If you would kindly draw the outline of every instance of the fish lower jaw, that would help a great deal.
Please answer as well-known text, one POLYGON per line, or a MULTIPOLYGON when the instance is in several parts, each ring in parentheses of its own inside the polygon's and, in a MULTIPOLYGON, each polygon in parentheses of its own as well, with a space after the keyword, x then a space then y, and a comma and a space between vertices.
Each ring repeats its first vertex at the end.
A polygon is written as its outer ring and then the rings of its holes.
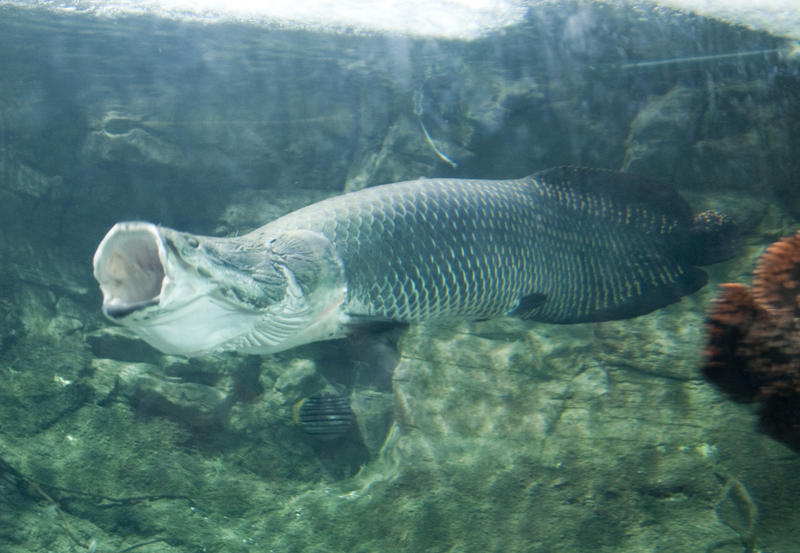
POLYGON ((193 357, 225 350, 227 343, 245 333, 256 324, 260 317, 260 313, 236 308, 208 297, 200 297, 188 304, 179 308, 164 311, 161 316, 152 316, 144 320, 117 321, 135 332, 138 336, 163 353, 193 357))

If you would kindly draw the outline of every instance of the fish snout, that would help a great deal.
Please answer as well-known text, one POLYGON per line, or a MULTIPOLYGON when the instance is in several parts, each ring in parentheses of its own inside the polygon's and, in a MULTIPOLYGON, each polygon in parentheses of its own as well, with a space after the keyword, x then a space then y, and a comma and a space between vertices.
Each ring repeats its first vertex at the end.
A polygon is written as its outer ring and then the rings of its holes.
POLYGON ((102 312, 111 319, 117 320, 146 307, 159 304, 165 277, 165 251, 164 242, 159 229, 156 225, 144 222, 122 222, 113 226, 102 240, 95 253, 93 260, 94 276, 98 282, 103 295, 102 312))

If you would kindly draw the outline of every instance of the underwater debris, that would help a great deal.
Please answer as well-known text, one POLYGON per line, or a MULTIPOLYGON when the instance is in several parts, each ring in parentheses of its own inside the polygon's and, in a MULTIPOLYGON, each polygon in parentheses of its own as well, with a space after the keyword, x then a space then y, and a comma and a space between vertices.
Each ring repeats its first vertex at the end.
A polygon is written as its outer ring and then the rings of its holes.
POLYGON ((788 40, 785 43, 775 48, 729 52, 725 52, 703 55, 683 56, 661 59, 635 61, 619 65, 620 69, 627 70, 657 67, 670 65, 701 64, 712 62, 732 61, 737 62, 747 58, 763 58, 767 56, 774 55, 783 61, 796 61, 800 53, 800 41, 788 40))
POLYGON ((752 289, 740 284, 722 284, 707 321, 709 337, 703 369, 705 377, 731 396, 735 401, 760 403, 760 426, 763 431, 800 452, 800 230, 793 236, 784 238, 771 245, 761 257, 754 272, 752 289))
POLYGON ((714 509, 717 519, 736 533, 738 537, 719 541, 707 547, 707 553, 712 552, 730 545, 743 545, 745 553, 755 553, 759 552, 755 531, 759 516, 758 508, 749 491, 741 481, 730 475, 714 473, 723 485, 719 497, 715 503, 714 509))
POLYGON ((305 432, 314 437, 323 440, 331 440, 341 437, 349 431, 355 421, 355 416, 351 408, 348 398, 340 396, 330 395, 326 396, 315 396, 303 399, 296 403, 293 409, 293 420, 302 427, 305 432))
POLYGON ((422 102, 423 98, 421 89, 414 92, 414 112, 418 119, 422 131, 425 137, 427 142, 441 160, 445 162, 454 169, 458 168, 458 163, 454 161, 441 150, 434 141, 424 123, 423 118, 423 109, 422 102))

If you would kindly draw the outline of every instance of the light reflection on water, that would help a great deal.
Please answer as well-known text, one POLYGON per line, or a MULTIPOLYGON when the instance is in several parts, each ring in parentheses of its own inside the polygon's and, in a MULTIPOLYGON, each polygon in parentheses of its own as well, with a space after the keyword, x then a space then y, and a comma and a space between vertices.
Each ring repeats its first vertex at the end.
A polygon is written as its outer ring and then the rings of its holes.
MULTIPOLYGON (((169 19, 195 21, 206 23, 242 22, 284 29, 301 29, 340 33, 379 33, 461 39, 474 39, 521 22, 527 14, 545 6, 579 7, 585 3, 559 0, 440 0, 434 3, 423 0, 343 0, 336 2, 317 0, 299 0, 291 2, 264 2, 257 0, 85 0, 55 2, 46 0, 2 0, 0 4, 43 9, 58 12, 81 12, 109 18, 136 15, 153 15, 169 19)), ((800 39, 800 11, 795 0, 765 0, 758 2, 747 0, 612 0, 598 3, 647 11, 664 9, 703 16, 789 38, 800 39)))
POLYGON ((300 29, 342 33, 380 33, 465 39, 475 38, 522 21, 528 10, 528 4, 520 0, 442 0, 438 2, 394 0, 347 0, 339 2, 325 2, 317 0, 303 0, 291 2, 263 2, 256 0, 237 0, 228 2, 223 0, 79 0, 75 2, 52 2, 32 0, 14 0, 0 3, 55 11, 88 13, 103 17, 116 17, 136 15, 153 15, 169 19, 196 21, 207 23, 230 22, 243 22, 285 29, 300 29))

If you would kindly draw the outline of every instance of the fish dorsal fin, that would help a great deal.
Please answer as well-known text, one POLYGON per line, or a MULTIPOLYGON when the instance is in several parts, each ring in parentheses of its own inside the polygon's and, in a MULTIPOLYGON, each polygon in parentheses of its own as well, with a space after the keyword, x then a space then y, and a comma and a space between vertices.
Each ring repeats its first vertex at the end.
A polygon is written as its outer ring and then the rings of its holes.
POLYGON ((622 206, 644 208, 645 213, 650 212, 666 215, 689 228, 692 218, 692 210, 686 201, 671 187, 657 181, 638 175, 610 170, 569 166, 559 166, 535 173, 529 177, 545 186, 566 191, 581 196, 600 196, 622 206))

